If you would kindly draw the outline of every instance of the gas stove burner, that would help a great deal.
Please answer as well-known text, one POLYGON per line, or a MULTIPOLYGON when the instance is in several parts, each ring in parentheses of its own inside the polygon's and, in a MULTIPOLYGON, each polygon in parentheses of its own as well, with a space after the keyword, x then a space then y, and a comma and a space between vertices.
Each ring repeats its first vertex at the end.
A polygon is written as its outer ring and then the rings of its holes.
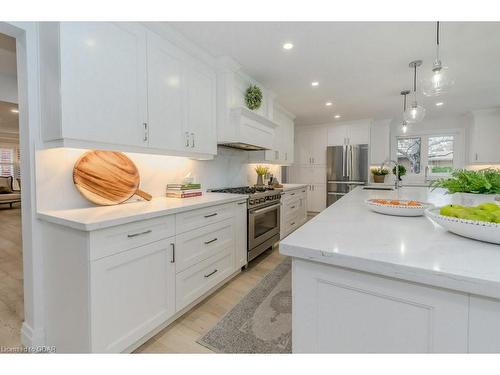
POLYGON ((272 190, 274 190, 274 188, 265 186, 249 186, 245 187, 227 188, 219 189, 215 189, 209 190, 212 192, 223 193, 244 194, 253 194, 260 193, 272 190))

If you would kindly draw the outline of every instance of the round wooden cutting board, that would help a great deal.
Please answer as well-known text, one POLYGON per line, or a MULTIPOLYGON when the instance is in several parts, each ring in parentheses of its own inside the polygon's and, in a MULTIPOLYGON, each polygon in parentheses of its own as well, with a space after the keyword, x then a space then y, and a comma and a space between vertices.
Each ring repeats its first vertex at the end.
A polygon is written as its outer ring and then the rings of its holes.
POLYGON ((140 178, 138 170, 134 163, 124 154, 120 152, 110 151, 89 151, 82 155, 75 164, 73 172, 73 180, 76 187, 85 198, 94 203, 100 205, 116 205, 124 202, 134 195, 138 195, 147 200, 151 200, 151 195, 140 190, 140 178))

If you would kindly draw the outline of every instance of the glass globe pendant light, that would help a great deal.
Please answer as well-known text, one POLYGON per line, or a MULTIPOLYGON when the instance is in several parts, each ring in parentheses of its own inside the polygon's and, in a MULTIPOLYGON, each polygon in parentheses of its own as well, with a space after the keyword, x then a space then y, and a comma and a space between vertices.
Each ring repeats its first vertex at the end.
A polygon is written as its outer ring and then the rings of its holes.
POLYGON ((424 107, 418 104, 417 99, 416 82, 417 78, 417 67, 422 66, 422 60, 412 61, 408 66, 414 70, 413 85, 413 93, 414 99, 411 105, 405 110, 404 115, 404 119, 408 124, 417 123, 423 120, 425 116, 426 111, 424 107))
POLYGON ((429 96, 438 96, 445 93, 449 91, 454 84, 454 80, 450 76, 447 67, 443 65, 440 59, 440 23, 438 20, 436 30, 436 58, 433 65, 432 72, 432 76, 422 82, 422 90, 424 95, 429 96))
MULTIPOLYGON (((406 96, 411 92, 408 90, 403 90, 400 94, 404 96, 403 104, 403 114, 405 113, 406 109, 406 96)), ((406 120, 403 120, 402 125, 402 133, 406 133, 408 129, 408 124, 406 120)))

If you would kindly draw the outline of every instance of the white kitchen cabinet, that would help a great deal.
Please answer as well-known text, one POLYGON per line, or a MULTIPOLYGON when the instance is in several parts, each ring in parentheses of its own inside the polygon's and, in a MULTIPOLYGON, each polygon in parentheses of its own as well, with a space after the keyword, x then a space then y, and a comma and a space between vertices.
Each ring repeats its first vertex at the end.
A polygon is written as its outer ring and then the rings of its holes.
POLYGON ((149 146, 160 149, 164 148, 174 150, 186 150, 190 145, 185 134, 185 88, 186 84, 184 72, 184 64, 182 54, 172 45, 154 33, 148 32, 148 84, 149 146))
POLYGON ((236 206, 234 227, 235 233, 235 269, 237 270, 241 268, 246 266, 248 262, 247 241, 247 201, 238 202, 236 206))
POLYGON ((390 121, 384 121, 386 122, 374 124, 371 131, 370 138, 370 165, 381 165, 382 163, 390 158, 390 121))
POLYGON ((359 122, 347 123, 340 125, 333 125, 328 128, 328 146, 334 146, 350 144, 370 144, 370 129, 371 125, 369 121, 361 121, 359 122))
POLYGON ((46 294, 45 305, 47 317, 46 343, 57 347, 58 352, 120 352, 134 350, 147 336, 179 317, 184 311, 238 272, 246 263, 246 199, 152 218, 90 231, 77 230, 62 225, 43 222, 44 268, 46 294))
POLYGON ((190 140, 190 147, 196 152, 217 155, 217 137, 215 104, 216 96, 216 78, 215 73, 201 63, 192 61, 185 69, 185 78, 187 94, 186 102, 187 118, 184 128, 185 132, 189 134, 190 140))
POLYGON ((215 85, 215 73, 201 63, 196 61, 187 54, 163 38, 152 32, 148 32, 148 80, 149 146, 159 149, 170 149, 174 151, 207 154, 216 154, 215 85))
POLYGON ((312 184, 308 185, 307 194, 307 212, 319 212, 323 211, 326 207, 326 184, 320 184, 312 184))
POLYGON ((470 145, 469 149, 470 153, 470 163, 495 164, 500 163, 500 151, 499 147, 500 143, 500 112, 497 110, 485 110, 483 111, 474 111, 473 113, 474 123, 470 132, 470 145))
POLYGON ((326 165, 327 132, 326 128, 318 128, 314 127, 310 128, 302 127, 304 128, 297 129, 295 146, 296 148, 296 156, 295 163, 301 165, 326 165))
POLYGON ((284 191, 281 199, 282 203, 280 222, 280 239, 282 239, 305 223, 307 220, 307 186, 306 186, 295 189, 284 191))
POLYGON ((217 154, 216 117, 216 81, 215 62, 208 58, 194 57, 193 47, 181 43, 170 33, 154 32, 141 23, 83 22, 43 23, 40 27, 40 61, 41 77, 50 77, 51 85, 42 96, 42 137, 46 147, 65 147, 92 148, 197 157, 207 159, 217 154))
POLYGON ((89 22, 61 22, 60 27, 60 75, 61 117, 62 127, 60 136, 71 139, 135 146, 147 146, 147 136, 145 132, 147 124, 147 107, 146 88, 147 84, 146 61, 146 30, 135 23, 89 22))
POLYGON ((346 269, 297 259, 293 259, 293 305, 292 340, 294 353, 377 353, 388 352, 392 353, 467 352, 468 346, 468 295, 443 289, 430 287, 346 269))
POLYGON ((173 255, 175 243, 175 237, 167 239, 94 261, 90 265, 91 294, 92 352, 119 352, 133 344, 144 336, 144 332, 149 332, 175 314, 175 265, 173 255))
POLYGON ((477 296, 470 296, 469 329, 470 334, 469 341, 469 352, 474 353, 500 353, 500 305, 500 301, 493 299, 477 296))

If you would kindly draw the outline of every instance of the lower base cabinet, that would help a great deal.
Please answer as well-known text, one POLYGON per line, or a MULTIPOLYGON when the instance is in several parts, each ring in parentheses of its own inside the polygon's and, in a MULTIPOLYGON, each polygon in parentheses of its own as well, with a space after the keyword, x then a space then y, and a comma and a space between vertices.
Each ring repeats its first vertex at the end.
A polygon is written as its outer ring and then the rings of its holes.
POLYGON ((173 316, 176 310, 175 297, 175 268, 172 260, 174 237, 160 241, 92 262, 90 267, 91 293, 92 350, 99 352, 118 352, 132 345, 139 340, 142 336, 173 316))
POLYGON ((84 232, 51 223, 44 223, 44 247, 47 251, 45 262, 46 287, 47 345, 56 347, 56 352, 81 352, 114 353, 130 351, 141 344, 141 340, 179 315, 183 310, 240 270, 238 259, 246 252, 246 205, 234 202, 197 210, 156 218, 89 232, 84 232), (181 224, 188 215, 190 225, 177 225, 177 215, 181 224), (176 234, 176 227, 182 232, 176 234))
MULTIPOLYGON (((474 332, 469 332, 469 295, 444 289, 436 288, 342 268, 315 263, 299 259, 293 259, 293 329, 293 353, 417 353, 448 352, 463 353, 468 351, 469 339, 474 339, 474 332)), ((496 315, 496 327, 500 326, 496 315)))
POLYGON ((280 221, 280 239, 282 239, 305 223, 307 220, 307 187, 304 187, 285 191, 282 196, 282 205, 280 221))

